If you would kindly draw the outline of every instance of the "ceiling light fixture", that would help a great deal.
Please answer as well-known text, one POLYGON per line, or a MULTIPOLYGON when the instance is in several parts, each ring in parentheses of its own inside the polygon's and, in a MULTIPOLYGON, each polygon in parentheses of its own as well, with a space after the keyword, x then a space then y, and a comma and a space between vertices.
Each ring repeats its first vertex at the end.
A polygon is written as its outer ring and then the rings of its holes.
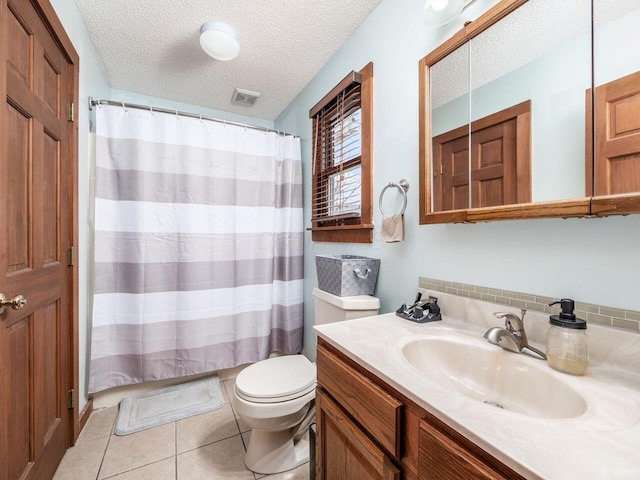
POLYGON ((436 27, 442 26, 452 21, 468 6, 476 0, 426 0, 423 10, 422 18, 425 23, 436 27))
POLYGON ((200 44, 203 50, 210 56, 217 60, 224 61, 231 60, 237 56, 240 48, 236 32, 232 27, 222 22, 207 22, 201 26, 200 44))

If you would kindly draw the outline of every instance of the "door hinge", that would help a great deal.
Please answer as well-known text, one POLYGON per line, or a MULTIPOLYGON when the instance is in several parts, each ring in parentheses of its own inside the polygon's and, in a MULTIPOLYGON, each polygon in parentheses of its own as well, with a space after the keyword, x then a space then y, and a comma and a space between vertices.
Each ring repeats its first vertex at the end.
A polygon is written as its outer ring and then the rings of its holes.
POLYGON ((440 167, 440 175, 443 175, 443 165, 441 162, 440 167))
POLYGON ((73 266, 75 263, 75 248, 73 247, 68 247, 68 266, 73 266))
POLYGON ((74 103, 69 103, 68 106, 68 121, 70 122, 74 122, 74 103))
POLYGON ((74 407, 74 389, 72 389, 68 391, 68 409, 73 409, 74 407))

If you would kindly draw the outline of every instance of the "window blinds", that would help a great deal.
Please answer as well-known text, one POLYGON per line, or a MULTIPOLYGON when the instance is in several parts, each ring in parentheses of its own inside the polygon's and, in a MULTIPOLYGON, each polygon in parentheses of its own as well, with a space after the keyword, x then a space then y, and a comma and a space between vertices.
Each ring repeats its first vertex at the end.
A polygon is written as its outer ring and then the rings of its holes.
POLYGON ((361 217, 361 87, 359 81, 355 79, 341 91, 313 116, 313 174, 312 197, 312 221, 317 225, 327 222, 333 223, 339 221, 361 217))

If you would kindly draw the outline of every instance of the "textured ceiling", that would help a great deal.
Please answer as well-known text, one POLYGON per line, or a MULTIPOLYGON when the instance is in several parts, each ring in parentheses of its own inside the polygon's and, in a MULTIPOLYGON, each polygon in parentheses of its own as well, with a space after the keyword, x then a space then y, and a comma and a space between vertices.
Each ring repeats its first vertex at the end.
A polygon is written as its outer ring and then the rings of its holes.
POLYGON ((470 84, 472 91, 538 58, 565 43, 589 32, 590 24, 590 3, 583 0, 536 0, 529 1, 490 28, 471 40, 466 52, 456 52, 436 64, 432 70, 432 107, 436 108, 467 92, 470 84), (448 76, 448 71, 457 71, 461 73, 453 77, 448 76), (469 71, 469 61, 473 67, 469 71))
POLYGON ((351 35, 381 0, 99 0, 76 0, 111 86, 115 88, 270 120, 275 119, 351 35), (207 21, 224 21, 236 29, 241 48, 238 58, 228 62, 219 62, 207 56, 199 46, 200 27, 207 21), (252 108, 231 105, 230 101, 235 87, 262 93, 252 108))
MULTIPOLYGON (((591 3, 583 0, 530 0, 492 27, 471 40, 470 44, 453 52, 431 68, 431 96, 432 108, 436 108, 466 93, 471 85, 472 90, 488 83, 530 62, 579 37, 589 35, 591 26, 591 3), (469 62, 473 65, 470 71, 469 62)), ((594 4, 595 26, 597 27, 640 8, 640 0, 596 0, 594 4)))

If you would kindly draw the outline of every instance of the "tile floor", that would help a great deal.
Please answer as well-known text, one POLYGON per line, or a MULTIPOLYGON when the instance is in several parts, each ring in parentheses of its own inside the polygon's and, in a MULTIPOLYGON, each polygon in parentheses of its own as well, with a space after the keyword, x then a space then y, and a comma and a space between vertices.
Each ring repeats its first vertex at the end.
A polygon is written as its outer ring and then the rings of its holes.
POLYGON ((236 415, 229 400, 234 380, 230 379, 222 382, 225 405, 220 409, 126 436, 114 436, 113 431, 118 407, 97 410, 92 413, 75 446, 67 451, 53 480, 178 480, 223 479, 254 480, 260 478, 272 480, 298 480, 309 479, 309 462, 291 471, 275 475, 265 476, 253 473, 244 467, 244 455, 250 430, 236 415))

